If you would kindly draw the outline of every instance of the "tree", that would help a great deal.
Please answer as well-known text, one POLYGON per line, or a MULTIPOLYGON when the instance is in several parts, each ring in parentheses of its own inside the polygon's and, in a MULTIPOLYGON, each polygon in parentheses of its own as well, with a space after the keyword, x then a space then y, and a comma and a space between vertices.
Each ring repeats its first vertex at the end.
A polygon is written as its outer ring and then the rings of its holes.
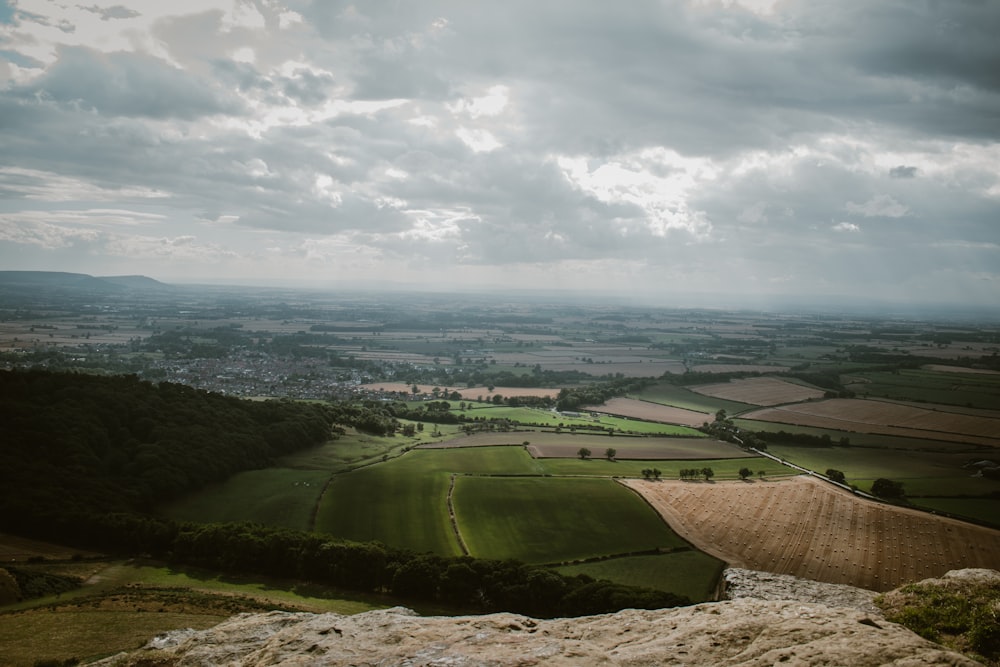
POLYGON ((760 470, 757 472, 759 479, 764 479, 766 472, 765 470, 760 470))
POLYGON ((606 449, 605 454, 606 458, 610 461, 614 461, 617 451, 615 448, 610 447, 606 449))
POLYGON ((656 468, 652 468, 651 472, 654 478, 658 480, 662 474, 660 470, 656 468))
POLYGON ((745 480, 753 474, 753 471, 746 467, 744 467, 739 470, 738 474, 742 480, 745 480))
POLYGON ((873 483, 871 489, 871 493, 876 496, 883 498, 900 498, 904 496, 904 492, 902 483, 883 478, 878 478, 873 483))
POLYGON ((644 478, 648 480, 652 474, 652 470, 647 468, 641 471, 642 474, 644 478))
POLYGON ((706 481, 709 481, 714 475, 713 469, 709 467, 701 468, 701 473, 705 478, 706 481))
POLYGON ((825 475, 832 481, 843 484, 846 483, 846 478, 844 472, 831 468, 826 470, 825 475))
POLYGON ((587 459, 591 454, 591 450, 585 447, 581 447, 577 453, 580 459, 587 459))
POLYGON ((411 391, 413 395, 417 395, 419 392, 419 386, 415 384, 411 386, 411 391))

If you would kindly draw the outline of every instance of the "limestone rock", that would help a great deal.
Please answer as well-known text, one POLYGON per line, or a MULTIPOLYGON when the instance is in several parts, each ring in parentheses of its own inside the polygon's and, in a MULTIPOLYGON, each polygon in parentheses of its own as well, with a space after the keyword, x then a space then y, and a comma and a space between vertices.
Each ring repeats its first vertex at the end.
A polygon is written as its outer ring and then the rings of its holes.
POLYGON ((789 600, 820 603, 833 607, 845 607, 857 609, 873 615, 883 615, 873 601, 878 593, 868 590, 847 585, 818 582, 784 574, 780 574, 737 568, 727 568, 723 574, 726 583, 725 596, 729 599, 789 600))
POLYGON ((175 632, 158 638, 143 649, 94 663, 108 667, 227 665, 245 667, 268 666, 381 665, 480 667, 590 665, 650 666, 655 665, 719 666, 824 665, 966 666, 978 663, 923 639, 903 628, 860 610, 793 601, 768 601, 741 599, 663 610, 626 610, 613 614, 567 619, 539 620, 508 613, 458 617, 421 617, 401 607, 351 616, 278 612, 236 616, 208 630, 175 632))

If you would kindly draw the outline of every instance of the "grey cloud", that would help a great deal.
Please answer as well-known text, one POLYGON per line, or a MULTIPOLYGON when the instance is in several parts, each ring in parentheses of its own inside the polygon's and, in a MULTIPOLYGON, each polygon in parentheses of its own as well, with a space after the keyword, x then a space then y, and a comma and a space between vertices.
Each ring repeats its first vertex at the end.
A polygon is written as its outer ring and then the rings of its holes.
POLYGON ((83 47, 61 47, 57 62, 42 75, 17 89, 16 94, 22 98, 41 97, 66 105, 78 105, 83 111, 92 110, 111 116, 135 116, 162 119, 169 118, 190 119, 209 114, 242 112, 241 106, 236 100, 195 77, 156 58, 144 54, 120 52, 105 54, 83 47))
POLYGON ((91 6, 87 6, 77 5, 82 9, 100 15, 102 20, 106 21, 114 19, 124 19, 137 17, 141 15, 139 12, 132 10, 120 5, 104 8, 95 5, 91 6))
POLYGON ((910 179, 915 178, 919 170, 917 167, 911 166, 900 165, 889 169, 889 175, 891 178, 904 179, 910 179))

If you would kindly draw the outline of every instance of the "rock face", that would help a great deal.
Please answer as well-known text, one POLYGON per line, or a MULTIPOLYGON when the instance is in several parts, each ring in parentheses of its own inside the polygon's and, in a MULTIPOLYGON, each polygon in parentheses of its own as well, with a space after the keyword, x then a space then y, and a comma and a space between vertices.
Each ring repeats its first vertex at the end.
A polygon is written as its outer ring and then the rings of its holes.
POLYGON ((882 616, 882 612, 876 607, 873 601, 878 594, 873 591, 846 585, 817 582, 789 575, 734 568, 729 568, 724 573, 726 599, 793 600, 818 603, 833 607, 844 607, 856 609, 874 615, 882 616))
POLYGON ((402 607, 350 616, 278 612, 236 616, 206 631, 180 631, 157 638, 142 650, 109 658, 95 664, 119 667, 231 665, 245 667, 271 665, 295 666, 342 665, 472 666, 681 665, 693 666, 850 665, 856 667, 887 665, 905 667, 979 664, 867 612, 812 603, 739 599, 675 609, 650 611, 626 610, 614 614, 568 619, 538 620, 508 613, 459 617, 420 617, 402 607))

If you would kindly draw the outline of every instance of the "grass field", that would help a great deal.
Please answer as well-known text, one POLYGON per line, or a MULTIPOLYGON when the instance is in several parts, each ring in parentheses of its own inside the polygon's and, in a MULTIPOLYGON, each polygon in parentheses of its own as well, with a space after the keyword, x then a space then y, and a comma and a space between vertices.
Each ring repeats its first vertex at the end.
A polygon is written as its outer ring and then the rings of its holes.
POLYGON ((192 569, 181 570, 148 563, 111 561, 27 566, 66 573, 65 567, 88 571, 91 582, 79 589, 54 597, 36 599, 5 607, 0 617, 0 663, 6 667, 31 667, 43 660, 90 660, 141 646, 153 636, 171 630, 187 628, 207 628, 239 611, 278 608, 351 614, 387 607, 390 603, 368 596, 317 589, 305 589, 295 582, 272 580, 245 580, 192 569))
POLYGON ((421 552, 428 551, 444 555, 459 555, 461 550, 451 526, 447 510, 447 495, 450 473, 480 473, 539 474, 540 468, 520 447, 478 447, 465 449, 447 449, 415 450, 404 456, 379 465, 335 476, 322 500, 317 516, 315 530, 358 541, 376 541, 421 552))
POLYGON ((604 459, 581 460, 577 459, 543 459, 538 461, 546 474, 557 475, 593 475, 641 478, 643 469, 655 467, 660 470, 662 479, 679 479, 681 469, 711 467, 715 475, 713 479, 738 479, 738 471, 744 467, 750 468, 756 477, 757 472, 763 470, 766 476, 771 477, 797 474, 797 472, 770 459, 759 457, 755 458, 666 461, 621 461, 611 462, 604 459))
POLYGON ((488 558, 512 558, 533 563, 552 563, 662 548, 674 548, 686 545, 640 497, 610 480, 477 477, 459 477, 456 481, 454 504, 460 530, 473 556, 488 558))
POLYGON ((608 579, 620 583, 663 590, 686 596, 694 602, 713 601, 717 584, 725 564, 720 560, 697 550, 687 550, 668 554, 624 557, 558 567, 559 572, 568 575, 586 574, 596 579, 608 579))
POLYGON ((324 486, 331 475, 326 471, 282 468, 270 468, 236 474, 224 482, 189 495, 159 509, 161 514, 175 520, 201 522, 229 522, 250 521, 302 530, 309 529, 312 514, 324 486))
POLYGON ((568 416, 548 410, 518 407, 478 407, 464 411, 458 410, 452 411, 468 418, 499 419, 506 419, 524 424, 538 424, 551 427, 561 426, 566 429, 573 427, 598 427, 617 431, 656 435, 680 435, 694 437, 706 437, 703 433, 689 427, 602 415, 598 418, 568 416))
POLYGON ((910 499, 914 506, 955 516, 967 518, 980 523, 1000 528, 1000 498, 954 498, 921 497, 910 499))
POLYGON ((658 384, 628 395, 632 398, 648 401, 690 410, 709 413, 713 415, 720 409, 724 409, 730 416, 755 408, 752 405, 701 395, 683 387, 671 384, 658 384))
MULTIPOLYGON (((916 495, 972 495, 981 496, 1000 491, 1000 481, 971 476, 972 472, 962 467, 970 458, 968 452, 959 449, 955 452, 927 451, 906 451, 857 447, 832 447, 826 448, 771 445, 767 451, 791 462, 823 473, 828 467, 844 471, 848 483, 867 491, 875 479, 882 477, 902 482, 906 493, 916 495)), ((996 499, 996 507, 1000 510, 1000 499, 996 499)))
POLYGON ((894 371, 868 371, 851 373, 846 386, 861 396, 885 397, 893 399, 1000 410, 1000 375, 965 373, 953 373, 924 369, 902 369, 894 371))

